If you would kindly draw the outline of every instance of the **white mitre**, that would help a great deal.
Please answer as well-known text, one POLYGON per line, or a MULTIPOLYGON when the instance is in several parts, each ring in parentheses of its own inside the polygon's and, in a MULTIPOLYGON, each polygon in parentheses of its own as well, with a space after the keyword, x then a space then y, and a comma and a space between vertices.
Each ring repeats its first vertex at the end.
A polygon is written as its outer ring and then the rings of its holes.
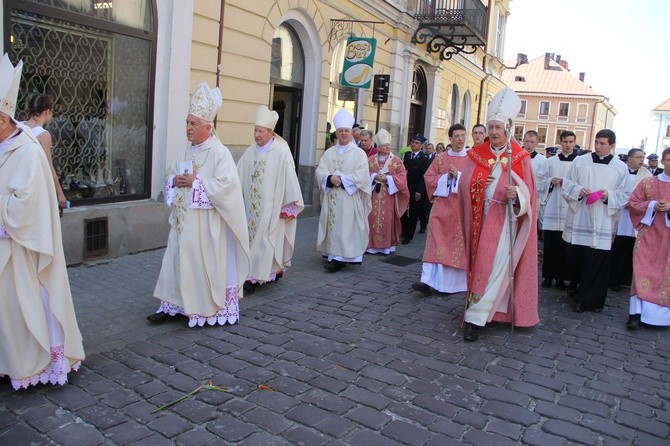
POLYGON ((189 114, 196 116, 208 122, 212 122, 222 104, 222 96, 220 90, 216 87, 210 90, 206 82, 202 82, 194 90, 190 101, 189 114))
POLYGON ((491 101, 487 111, 487 123, 494 121, 500 122, 506 125, 516 117, 521 108, 521 101, 519 97, 513 89, 509 87, 505 87, 496 94, 491 101))
POLYGON ((278 112, 269 109, 266 105, 260 105, 256 111, 255 124, 256 125, 260 126, 274 130, 276 124, 279 118, 278 112))
POLYGON ((15 68, 11 62, 7 53, 5 53, 0 62, 0 111, 8 115, 15 123, 17 122, 14 118, 16 108, 18 92, 20 84, 23 62, 19 61, 15 68))
POLYGON ((347 109, 342 108, 334 115, 333 120, 334 126, 336 130, 342 128, 352 129, 355 122, 355 119, 347 109))
POLYGON ((374 139, 375 143, 379 146, 386 144, 390 145, 392 141, 392 139, 391 135, 387 130, 382 128, 378 132, 375 136, 374 139))

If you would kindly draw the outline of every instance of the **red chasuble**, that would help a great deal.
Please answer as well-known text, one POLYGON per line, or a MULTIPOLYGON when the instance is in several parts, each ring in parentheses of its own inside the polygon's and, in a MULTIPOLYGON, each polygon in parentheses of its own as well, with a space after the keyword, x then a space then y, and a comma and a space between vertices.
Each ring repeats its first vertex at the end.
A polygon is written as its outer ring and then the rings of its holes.
MULTIPOLYGON (((507 218, 505 190, 508 184, 508 163, 506 153, 501 158, 502 170, 486 216, 484 216, 486 181, 494 166, 496 160, 488 141, 475 147, 468 152, 469 158, 459 184, 459 196, 463 214, 463 225, 468 257, 468 300, 476 302, 483 295, 492 272, 498 243, 501 237, 508 237, 508 233, 501 233, 507 218)), ((512 170, 514 174, 512 184, 522 188, 527 188, 530 202, 529 212, 518 217, 513 248, 514 268, 514 304, 515 326, 533 326, 539 322, 537 307, 538 293, 537 237, 536 231, 537 200, 530 155, 517 144, 512 141, 512 170)), ((510 308, 505 312, 496 312, 491 320, 511 322, 510 308)), ((498 294, 498 299, 509 289, 509 277, 506 277, 498 294)))

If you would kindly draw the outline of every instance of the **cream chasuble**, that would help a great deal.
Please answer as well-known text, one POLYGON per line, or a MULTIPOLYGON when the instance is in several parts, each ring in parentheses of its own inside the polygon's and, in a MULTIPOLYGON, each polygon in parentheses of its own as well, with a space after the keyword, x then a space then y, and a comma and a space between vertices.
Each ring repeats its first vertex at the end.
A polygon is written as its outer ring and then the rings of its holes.
POLYGON ((82 340, 75 316, 62 245, 60 222, 51 171, 42 148, 26 127, 20 126, 22 132, 1 144, 0 157, 0 375, 9 375, 15 388, 38 383, 65 383, 67 372, 85 358, 82 340))
POLYGON ((190 317, 189 326, 197 325, 235 323, 238 316, 237 302, 249 267, 249 241, 240 182, 234 161, 228 149, 215 137, 211 137, 195 149, 189 143, 174 165, 169 169, 166 190, 167 203, 173 208, 169 218, 171 227, 168 243, 153 296, 163 301, 160 311, 172 314, 182 313, 190 317), (172 188, 172 179, 177 172, 181 172, 185 166, 191 167, 198 178, 190 188, 172 188))
POLYGON ((291 152, 286 142, 276 135, 265 147, 259 148, 257 144, 250 146, 244 153, 238 162, 237 167, 241 183, 248 226, 251 261, 247 280, 262 283, 276 279, 276 273, 281 272, 290 265, 293 254, 296 230, 296 216, 305 208, 291 152))
POLYGON ((369 239, 369 225, 368 216, 371 210, 371 188, 367 158, 364 151, 351 142, 345 146, 334 146, 327 150, 322 157, 316 170, 316 181, 321 187, 321 210, 317 240, 317 249, 325 255, 339 257, 343 259, 360 259, 366 250, 369 239), (326 186, 328 175, 342 175, 343 187, 331 188, 326 186))

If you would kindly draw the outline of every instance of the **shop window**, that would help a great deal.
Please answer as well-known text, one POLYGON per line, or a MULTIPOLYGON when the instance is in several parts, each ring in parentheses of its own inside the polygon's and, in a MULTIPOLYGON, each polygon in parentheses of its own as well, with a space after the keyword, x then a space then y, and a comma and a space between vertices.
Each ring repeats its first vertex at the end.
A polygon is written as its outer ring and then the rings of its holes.
POLYGON ((149 196, 154 65, 155 53, 154 4, 148 0, 125 2, 69 0, 11 0, 5 2, 5 16, 9 15, 9 54, 12 62, 23 61, 24 65, 17 107, 17 119, 28 119, 27 103, 34 94, 48 94, 54 98, 53 120, 45 127, 52 135, 53 163, 66 196, 73 205, 143 198, 149 196))

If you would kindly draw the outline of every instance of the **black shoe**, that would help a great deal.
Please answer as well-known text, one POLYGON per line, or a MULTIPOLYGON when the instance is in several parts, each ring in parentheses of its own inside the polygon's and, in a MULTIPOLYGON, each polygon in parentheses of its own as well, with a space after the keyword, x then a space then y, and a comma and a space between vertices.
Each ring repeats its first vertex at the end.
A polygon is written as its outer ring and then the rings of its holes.
POLYGON ((426 232, 426 228, 425 227, 421 227, 418 232, 420 234, 422 234, 426 232))
POLYGON ((555 286, 557 290, 564 291, 568 288, 567 287, 563 279, 557 279, 556 286, 555 286))
POLYGON ((405 245, 410 243, 411 239, 406 237, 404 238, 403 239, 401 243, 405 245))
POLYGON ((626 329, 629 330, 636 330, 639 328, 641 320, 641 315, 639 314, 635 314, 633 315, 629 315, 629 318, 626 324, 626 329))
POLYGON ((473 342, 477 341, 479 337, 478 333, 479 327, 471 323, 466 322, 465 325, 463 335, 464 341, 469 342, 473 342))
POLYGON ((585 311, 585 307, 580 303, 576 303, 574 306, 573 311, 577 313, 582 313, 585 311))
POLYGON ((160 313, 155 313, 148 316, 147 319, 150 323, 155 324, 159 324, 164 322, 170 317, 167 313, 163 312, 158 312, 160 313))
POLYGON ((426 284, 422 282, 416 282, 412 284, 412 289, 416 291, 418 291, 422 293, 426 296, 428 296, 432 294, 433 290, 431 287, 426 284))
POLYGON ((341 270, 343 268, 344 264, 343 262, 339 262, 339 261, 334 260, 330 262, 329 262, 324 265, 324 269, 325 269, 329 272, 337 272, 341 270))
POLYGON ((550 278, 545 278, 541 284, 542 288, 551 288, 552 286, 552 279, 550 278))
POLYGON ((258 285, 257 283, 247 282, 246 281, 243 285, 243 290, 245 295, 249 295, 254 293, 256 288, 258 285))
POLYGON ((609 288, 610 290, 615 291, 615 292, 620 291, 621 288, 620 285, 616 284, 614 285, 610 285, 609 288))

